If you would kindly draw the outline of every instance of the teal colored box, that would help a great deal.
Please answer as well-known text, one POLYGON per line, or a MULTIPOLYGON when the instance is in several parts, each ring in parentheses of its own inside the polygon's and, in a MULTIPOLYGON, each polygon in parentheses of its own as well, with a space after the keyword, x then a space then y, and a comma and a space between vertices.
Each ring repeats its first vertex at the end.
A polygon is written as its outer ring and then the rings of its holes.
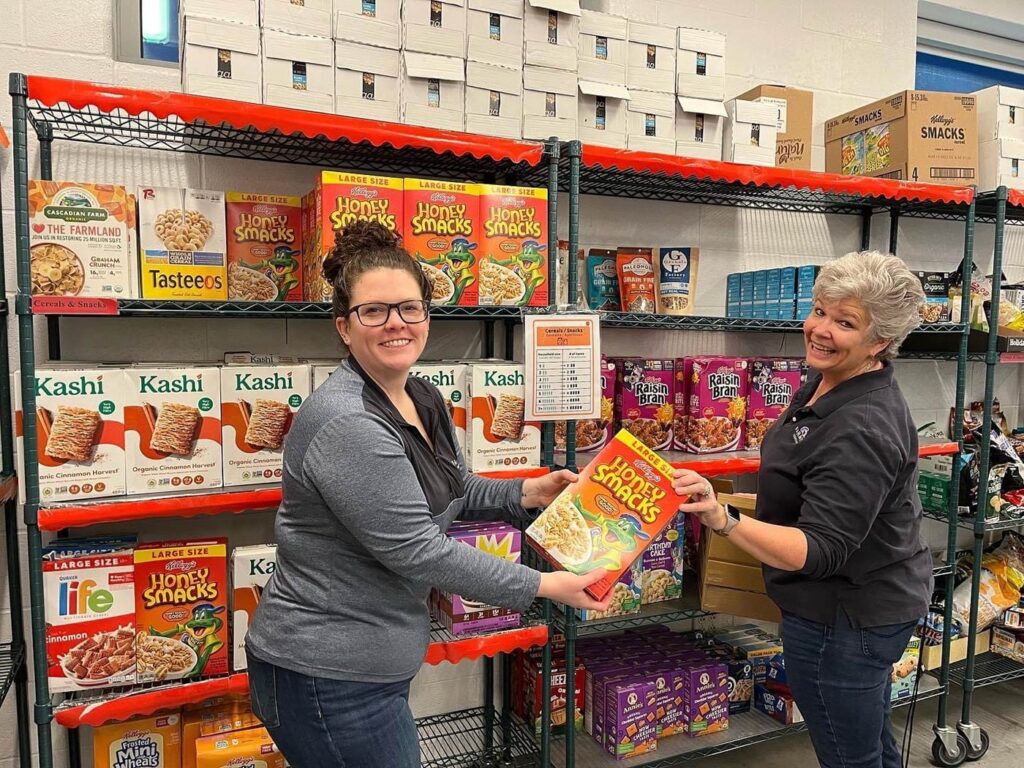
POLYGON ((779 294, 780 298, 796 298, 797 267, 780 268, 780 281, 779 279, 780 289, 779 294))
POLYGON ((753 318, 754 316, 753 311, 754 313, 753 304, 750 302, 745 302, 740 305, 739 318, 753 318))
POLYGON ((803 320, 810 314, 813 308, 813 300, 797 300, 795 313, 796 311, 795 319, 803 320))
POLYGON ((796 294, 798 299, 811 298, 814 284, 821 267, 814 265, 806 265, 798 268, 797 275, 797 290, 796 294))
POLYGON ((767 271, 766 297, 770 302, 777 300, 781 295, 781 281, 780 277, 781 269, 771 269, 767 271))
POLYGON ((795 319, 796 315, 796 303, 794 299, 791 298, 787 299, 780 299, 779 308, 779 319, 795 319))
POLYGON ((754 272, 745 272, 740 274, 741 280, 740 301, 744 304, 752 302, 754 297, 754 272))
POLYGON ((767 299, 768 281, 768 270, 761 270, 754 273, 753 282, 753 302, 764 301, 767 299))

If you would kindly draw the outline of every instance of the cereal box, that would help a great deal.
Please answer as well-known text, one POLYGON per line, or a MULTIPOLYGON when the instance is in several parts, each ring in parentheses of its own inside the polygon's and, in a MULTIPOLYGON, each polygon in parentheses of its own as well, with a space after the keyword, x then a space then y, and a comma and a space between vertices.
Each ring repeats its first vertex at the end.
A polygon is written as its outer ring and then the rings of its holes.
MULTIPOLYGON (((604 447, 614 434, 615 426, 614 421, 617 362, 602 355, 600 368, 601 372, 601 415, 599 419, 586 419, 576 421, 576 452, 581 453, 597 451, 604 447)), ((555 422, 555 446, 557 450, 565 451, 567 443, 567 424, 563 421, 555 422)))
POLYGON ((689 386, 687 449, 694 453, 705 454, 736 450, 743 445, 742 434, 746 416, 748 385, 748 361, 740 358, 700 357, 693 358, 689 386))
MULTIPOLYGON (((542 658, 539 649, 517 653, 517 663, 513 671, 513 705, 517 714, 532 726, 537 737, 541 734, 543 694, 543 673, 542 658)), ((561 654, 554 653, 552 659, 552 670, 550 678, 550 717, 552 735, 564 734, 568 718, 567 704, 570 698, 566 682, 567 674, 565 657, 563 650, 561 654)), ((576 657, 573 698, 574 702, 573 724, 576 731, 581 730, 584 716, 584 684, 586 671, 581 659, 576 657)))
POLYGON ((49 690, 54 692, 95 689, 135 683, 136 668, 134 625, 135 621, 133 541, 98 540, 82 542, 77 548, 68 542, 45 548, 42 555, 43 585, 45 598, 46 638, 49 690))
POLYGON ((548 213, 546 189, 508 186, 479 185, 480 218, 482 223, 479 280, 479 305, 511 305, 544 307, 548 305, 548 256, 545 252, 548 245, 548 213))
POLYGON ((672 466, 632 435, 622 429, 615 437, 580 473, 579 479, 567 487, 526 530, 530 544, 547 560, 558 567, 581 575, 600 567, 608 571, 606 576, 586 589, 596 599, 603 598, 654 538, 675 519, 679 504, 685 501, 671 489, 672 466))
POLYGON ((616 392, 619 421, 619 426, 636 436, 646 445, 655 450, 666 450, 671 448, 674 417, 674 406, 675 366, 673 360, 626 358, 620 362, 616 392))
POLYGON ((467 377, 470 400, 470 425, 467 435, 466 460, 470 471, 497 471, 536 466, 540 464, 540 427, 538 423, 525 421, 525 377, 522 364, 482 361, 470 365, 467 377))
POLYGON ((921 637, 912 636, 901 659, 894 664, 891 677, 891 701, 900 701, 912 698, 917 678, 921 649, 921 637))
MULTIPOLYGON (((182 712, 182 768, 196 768, 196 741, 203 735, 204 729, 208 730, 212 721, 222 725, 229 715, 235 721, 246 721, 253 716, 247 693, 244 698, 219 697, 207 701, 186 705, 182 712)), ((252 722, 247 727, 259 727, 259 722, 252 722)))
MULTIPOLYGON (((441 590, 438 603, 439 620, 452 635, 457 636, 513 627, 520 625, 520 614, 510 609, 491 605, 460 595, 441 590)), ((499 558, 519 564, 521 556, 521 532, 516 528, 504 523, 455 523, 447 532, 449 537, 499 558)))
POLYGON ((673 442, 672 446, 675 450, 686 451, 688 447, 686 443, 689 419, 689 403, 690 383, 692 376, 692 358, 677 358, 674 362, 674 377, 675 383, 673 395, 674 401, 673 442))
POLYGON ((764 685, 759 684, 754 687, 754 706, 757 710, 766 714, 784 725, 791 725, 803 722, 804 719, 794 698, 789 694, 771 689, 764 685))
POLYGON ((229 300, 254 301, 302 301, 302 242, 301 199, 297 197, 240 192, 227 192, 226 197, 227 262, 227 287, 229 300))
POLYGON ((642 565, 641 585, 642 605, 680 598, 682 592, 683 567, 682 558, 682 525, 678 518, 661 532, 648 546, 641 559, 642 565))
POLYGON ((433 180, 405 179, 403 245, 421 266, 431 282, 433 304, 475 306, 479 296, 477 250, 481 237, 479 211, 479 185, 433 180))
POLYGON ((587 609, 577 609, 577 616, 584 621, 595 620, 638 613, 641 606, 642 558, 637 558, 614 585, 612 592, 612 602, 606 611, 587 609))
POLYGON ((226 366, 221 369, 223 464, 224 486, 233 486, 277 482, 281 481, 283 445, 295 412, 311 392, 310 366, 299 364, 271 366, 226 366))
POLYGON ((656 688, 653 682, 645 680, 631 683, 625 682, 610 685, 606 691, 607 713, 607 730, 605 742, 605 749, 618 760, 638 756, 656 750, 657 746, 656 688))
POLYGON ((242 547, 236 547, 231 555, 232 593, 231 609, 232 613, 233 667, 234 671, 241 671, 247 668, 245 652, 245 639, 251 619, 254 615, 263 590, 276 568, 277 547, 273 543, 242 547))
POLYGON ((141 297, 149 299, 185 300, 225 300, 227 296, 225 210, 223 192, 161 187, 140 187, 138 191, 141 297))
POLYGON ((133 368, 126 370, 125 439, 129 495, 222 487, 221 446, 221 407, 219 370, 212 366, 185 367, 172 368, 133 368))
POLYGON ((245 730, 208 736, 199 739, 195 744, 197 768, 286 768, 286 761, 264 728, 253 728, 245 730))
POLYGON ((687 733, 692 737, 708 735, 729 729, 729 706, 728 669, 724 663, 707 662, 689 667, 684 675, 682 692, 683 706, 683 718, 687 733))
POLYGON ((806 366, 803 361, 795 359, 771 359, 757 358, 750 361, 750 383, 745 436, 746 449, 758 449, 767 431, 789 406, 793 396, 800 388, 806 366))
POLYGON ((355 221, 375 221, 382 224, 397 235, 401 235, 403 226, 403 180, 379 175, 322 171, 313 189, 302 198, 303 291, 305 300, 313 302, 330 302, 334 291, 322 276, 323 259, 335 246, 335 235, 355 221))
POLYGON ((165 681, 221 675, 228 672, 227 617, 227 551, 226 538, 201 541, 164 542, 140 545, 135 551, 135 607, 137 672, 139 682, 165 681))
POLYGON ((93 764, 95 768, 179 768, 182 764, 181 718, 177 713, 108 724, 95 728, 93 735, 93 764))
POLYGON ((29 180, 28 194, 30 223, 30 266, 32 295, 126 298, 131 295, 131 255, 129 237, 134 210, 124 186, 36 180, 29 180))
MULTIPOLYGON (((35 392, 39 493, 42 502, 69 501, 124 495, 126 487, 124 417, 125 379, 122 369, 112 368, 88 369, 60 368, 38 368, 35 373, 35 392)), ((23 457, 23 411, 20 385, 16 380, 12 386, 16 401, 16 427, 19 457, 23 457)), ((18 473, 22 498, 24 498, 24 468, 18 473)))
POLYGON ((467 377, 469 366, 459 363, 418 363, 411 368, 410 374, 430 381, 439 391, 446 403, 454 426, 459 447, 465 450, 468 413, 468 400, 467 377))
POLYGON ((693 313, 697 273, 699 249, 695 247, 683 247, 662 247, 656 250, 656 310, 659 314, 674 315, 689 315, 693 313))

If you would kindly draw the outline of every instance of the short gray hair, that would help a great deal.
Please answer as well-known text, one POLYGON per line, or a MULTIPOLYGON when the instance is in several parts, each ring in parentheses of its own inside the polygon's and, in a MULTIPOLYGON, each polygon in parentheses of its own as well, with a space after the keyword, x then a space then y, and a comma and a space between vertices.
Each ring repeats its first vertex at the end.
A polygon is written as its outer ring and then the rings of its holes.
POLYGON ((814 286, 813 298, 831 302, 852 299, 858 301, 867 313, 869 321, 869 336, 872 342, 889 341, 889 345, 876 356, 881 360, 890 360, 896 357, 900 347, 907 336, 921 324, 920 311, 925 302, 925 295, 920 281, 900 258, 875 251, 864 251, 846 254, 823 265, 814 286))

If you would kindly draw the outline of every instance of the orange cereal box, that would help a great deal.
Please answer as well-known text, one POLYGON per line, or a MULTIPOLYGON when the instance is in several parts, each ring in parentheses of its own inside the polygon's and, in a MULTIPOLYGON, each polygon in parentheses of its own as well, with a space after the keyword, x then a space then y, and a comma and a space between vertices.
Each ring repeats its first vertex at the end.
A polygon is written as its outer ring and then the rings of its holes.
POLYGON ((547 306, 549 277, 547 248, 548 238, 547 190, 542 188, 527 188, 510 186, 480 185, 481 240, 479 278, 479 305, 547 306))
POLYGON ((273 742, 265 728, 252 728, 250 729, 203 737, 196 741, 196 768, 285 768, 285 759, 273 742))
POLYGON ((135 550, 136 633, 137 678, 139 682, 163 681, 221 675, 228 672, 227 613, 227 540, 219 538, 201 541, 164 542, 141 545, 135 550))
POLYGON ((177 713, 108 724, 94 729, 93 760, 94 768, 181 768, 182 756, 181 717, 177 713))
POLYGON ((378 221, 399 236, 403 231, 403 179, 368 174, 322 171, 315 186, 302 200, 303 293, 306 302, 329 302, 332 298, 332 288, 322 277, 323 258, 334 248, 335 234, 357 220, 378 221))
POLYGON ((296 197, 237 192, 228 192, 225 197, 226 205, 228 300, 255 301, 302 301, 302 243, 301 199, 296 197))
POLYGON ((579 473, 579 479, 564 490, 526 530, 529 543, 547 560, 557 567, 581 575, 600 568, 607 570, 607 576, 586 589, 596 599, 602 599, 629 567, 676 516, 680 503, 685 501, 671 488, 672 466, 626 430, 620 430, 610 443, 579 473))
POLYGON ((480 238, 479 217, 479 185, 431 180, 406 179, 404 200, 405 222, 403 242, 405 248, 419 263, 430 279, 432 286, 433 304, 475 306, 478 300, 478 268, 475 253, 480 238))

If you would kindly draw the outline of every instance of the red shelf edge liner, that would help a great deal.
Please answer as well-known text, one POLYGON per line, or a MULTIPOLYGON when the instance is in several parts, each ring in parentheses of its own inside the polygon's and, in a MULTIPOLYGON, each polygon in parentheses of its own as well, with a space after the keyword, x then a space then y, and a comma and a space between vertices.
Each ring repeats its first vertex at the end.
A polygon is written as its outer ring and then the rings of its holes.
POLYGON ((1012 206, 1024 206, 1024 190, 1016 189, 1008 189, 1008 203, 1012 206))

